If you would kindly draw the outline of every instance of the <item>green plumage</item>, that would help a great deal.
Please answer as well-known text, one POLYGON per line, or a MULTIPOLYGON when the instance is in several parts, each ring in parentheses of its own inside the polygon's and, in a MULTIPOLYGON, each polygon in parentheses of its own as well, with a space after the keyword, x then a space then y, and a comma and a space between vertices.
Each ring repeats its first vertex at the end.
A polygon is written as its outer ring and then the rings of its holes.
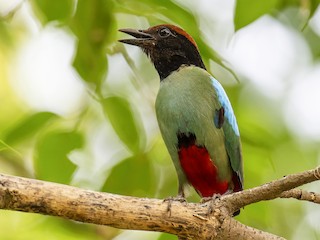
POLYGON ((166 24, 162 24, 143 30, 125 29, 119 30, 136 38, 132 39, 123 39, 119 41, 128 44, 138 46, 150 57, 160 77, 161 84, 156 103, 156 112, 161 133, 176 168, 179 180, 179 196, 184 196, 183 186, 189 182, 202 197, 211 197, 215 194, 222 194, 243 190, 243 176, 240 140, 238 126, 231 105, 225 92, 220 83, 207 72, 195 42, 189 34, 177 26, 166 24))
POLYGON ((180 165, 177 146, 178 146, 177 132, 188 133, 194 133, 196 137, 196 144, 200 146, 204 146, 208 151, 212 160, 214 161, 214 165, 219 169, 218 174, 218 179, 222 181, 227 181, 232 184, 231 181, 233 172, 236 172, 242 181, 242 170, 241 149, 239 137, 234 132, 230 124, 226 120, 221 128, 217 128, 213 121, 217 110, 221 108, 222 106, 218 98, 217 92, 213 86, 211 76, 203 69, 193 66, 183 66, 175 71, 161 82, 160 89, 156 101, 156 112, 159 125, 163 138, 176 168, 180 187, 188 183, 186 177, 180 165))

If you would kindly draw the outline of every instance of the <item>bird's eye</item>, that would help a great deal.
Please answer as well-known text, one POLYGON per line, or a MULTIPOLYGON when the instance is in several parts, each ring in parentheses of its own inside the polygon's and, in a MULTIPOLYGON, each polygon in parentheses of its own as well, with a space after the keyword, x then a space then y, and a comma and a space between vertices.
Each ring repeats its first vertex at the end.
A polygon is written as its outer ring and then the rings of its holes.
POLYGON ((163 28, 161 29, 160 29, 158 33, 160 37, 165 38, 173 34, 171 32, 168 28, 163 28))

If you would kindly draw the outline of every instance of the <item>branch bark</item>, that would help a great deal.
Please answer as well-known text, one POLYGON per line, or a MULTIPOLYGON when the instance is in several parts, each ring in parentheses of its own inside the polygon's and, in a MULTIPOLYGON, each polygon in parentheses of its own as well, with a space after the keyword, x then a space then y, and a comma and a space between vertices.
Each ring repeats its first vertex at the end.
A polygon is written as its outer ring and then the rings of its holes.
POLYGON ((223 205, 228 207, 230 212, 234 212, 245 206, 261 201, 274 199, 280 197, 282 193, 311 182, 316 181, 320 179, 320 166, 317 168, 303 172, 289 175, 277 180, 261 185, 261 186, 224 196, 222 199, 223 201, 223 205))
POLYGON ((280 198, 294 198, 298 200, 308 201, 311 202, 315 203, 320 204, 320 194, 318 193, 310 192, 300 189, 291 189, 293 190, 286 191, 282 193, 281 192, 280 198))
POLYGON ((203 204, 172 202, 170 212, 167 211, 168 203, 162 200, 130 197, 92 191, 54 183, 0 174, 0 209, 30 212, 62 217, 68 219, 84 222, 110 226, 123 229, 157 231, 171 233, 187 239, 235 239, 239 240, 246 239, 284 239, 282 238, 244 225, 232 218, 232 213, 245 206, 258 201, 273 199, 279 197, 294 197, 301 200, 316 199, 312 202, 318 202, 319 197, 316 193, 313 197, 309 194, 299 192, 290 189, 320 179, 319 168, 298 174, 294 174, 255 188, 224 196, 217 200, 209 202, 203 204))

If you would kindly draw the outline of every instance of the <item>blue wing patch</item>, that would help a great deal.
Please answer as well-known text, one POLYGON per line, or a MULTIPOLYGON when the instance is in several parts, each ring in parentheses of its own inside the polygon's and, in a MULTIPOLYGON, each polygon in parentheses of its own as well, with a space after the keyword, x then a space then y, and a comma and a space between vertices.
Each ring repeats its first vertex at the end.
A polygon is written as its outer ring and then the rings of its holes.
POLYGON ((241 136, 240 135, 238 127, 234 113, 230 102, 223 88, 219 82, 211 76, 210 76, 212 83, 216 91, 218 98, 219 101, 221 105, 224 109, 225 118, 229 123, 237 136, 241 136))

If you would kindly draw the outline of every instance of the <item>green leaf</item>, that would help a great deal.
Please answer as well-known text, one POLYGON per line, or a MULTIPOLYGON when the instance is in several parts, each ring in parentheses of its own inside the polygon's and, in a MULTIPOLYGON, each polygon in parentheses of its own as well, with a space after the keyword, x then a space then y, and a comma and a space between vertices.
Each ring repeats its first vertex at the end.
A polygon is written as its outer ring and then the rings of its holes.
POLYGON ((177 236, 172 234, 164 233, 163 232, 157 240, 177 240, 177 236))
POLYGON ((10 130, 9 130, 4 138, 5 141, 10 144, 18 143, 19 142, 34 136, 37 132, 54 119, 58 118, 58 116, 52 113, 48 112, 40 112, 28 116, 24 119, 18 124, 14 126, 15 127, 10 130))
POLYGON ((272 10, 276 8, 279 0, 238 0, 236 1, 235 14, 234 21, 235 29, 236 31, 246 26, 254 21, 263 15, 272 12, 272 10))
POLYGON ((310 5, 310 10, 309 19, 313 17, 313 16, 320 4, 320 0, 311 0, 309 1, 310 5))
POLYGON ((319 45, 320 40, 320 36, 316 33, 314 32, 312 28, 308 27, 305 27, 307 28, 303 31, 303 35, 306 41, 307 42, 313 56, 314 60, 316 60, 320 58, 320 43, 319 45))
POLYGON ((134 112, 128 101, 123 98, 115 96, 111 96, 102 100, 103 109, 105 114, 108 118, 118 136, 127 147, 134 153, 138 153, 140 149, 141 142, 144 138, 143 132, 140 126, 138 126, 134 112), (140 136, 143 135, 143 137, 140 136))
POLYGON ((76 132, 70 132, 59 131, 55 132, 52 132, 44 136, 38 140, 35 150, 34 159, 36 174, 37 178, 48 181, 51 181, 66 184, 70 182, 72 175, 76 168, 76 166, 69 160, 68 155, 72 150, 77 149, 82 147, 84 143, 83 136, 76 132))
POLYGON ((96 48, 87 41, 83 39, 78 43, 77 50, 73 64, 74 67, 82 78, 86 81, 94 84, 99 89, 106 75, 108 66, 108 62, 105 54, 103 49, 96 48))
POLYGON ((21 156, 22 156, 20 152, 11 146, 7 144, 7 143, 0 139, 0 152, 7 149, 16 154, 16 155, 20 157, 21 156))
MULTIPOLYGON (((308 25, 309 21, 313 16, 320 2, 319 0, 308 0, 304 1, 298 0, 279 0, 279 3, 277 9, 278 12, 284 13, 284 16, 280 17, 279 19, 286 24, 290 23, 288 25, 295 28, 299 31, 304 31, 304 30, 308 25)), ((276 13, 274 15, 277 17, 276 13)))
POLYGON ((58 21, 62 22, 65 21, 70 18, 75 5, 75 1, 73 0, 56 0, 52 1, 38 0, 34 0, 31 2, 33 2, 37 13, 37 9, 40 13, 40 18, 44 24, 45 24, 52 21, 58 21))
MULTIPOLYGON (((307 19, 303 28, 301 29, 304 30, 308 25, 310 20, 314 15, 319 6, 320 2, 320 0, 309 0, 307 6, 307 7, 309 10, 309 15, 307 19)), ((301 3, 303 3, 302 1, 301 3)))
POLYGON ((155 179, 154 177, 153 170, 150 159, 148 159, 145 155, 136 156, 130 157, 124 160, 114 167, 113 168, 103 187, 102 186, 102 191, 120 194, 124 195, 128 195, 140 197, 151 197, 155 195, 156 189, 155 179))
POLYGON ((76 12, 70 26, 73 32, 78 37, 78 43, 77 50, 73 65, 83 79, 88 82, 94 83, 99 91, 100 87, 106 75, 107 70, 106 45, 113 42, 116 30, 115 27, 115 22, 112 10, 113 10, 113 1, 109 0, 93 0, 91 1, 78 1, 76 12))
MULTIPOLYGON (((10 31, 10 27, 7 22, 3 19, 0 18, 0 44, 2 44, 6 46, 11 47, 13 46, 13 43, 15 39, 13 35, 12 31, 10 31)), ((3 51, 4 49, 5 48, 0 49, 3 51)))

